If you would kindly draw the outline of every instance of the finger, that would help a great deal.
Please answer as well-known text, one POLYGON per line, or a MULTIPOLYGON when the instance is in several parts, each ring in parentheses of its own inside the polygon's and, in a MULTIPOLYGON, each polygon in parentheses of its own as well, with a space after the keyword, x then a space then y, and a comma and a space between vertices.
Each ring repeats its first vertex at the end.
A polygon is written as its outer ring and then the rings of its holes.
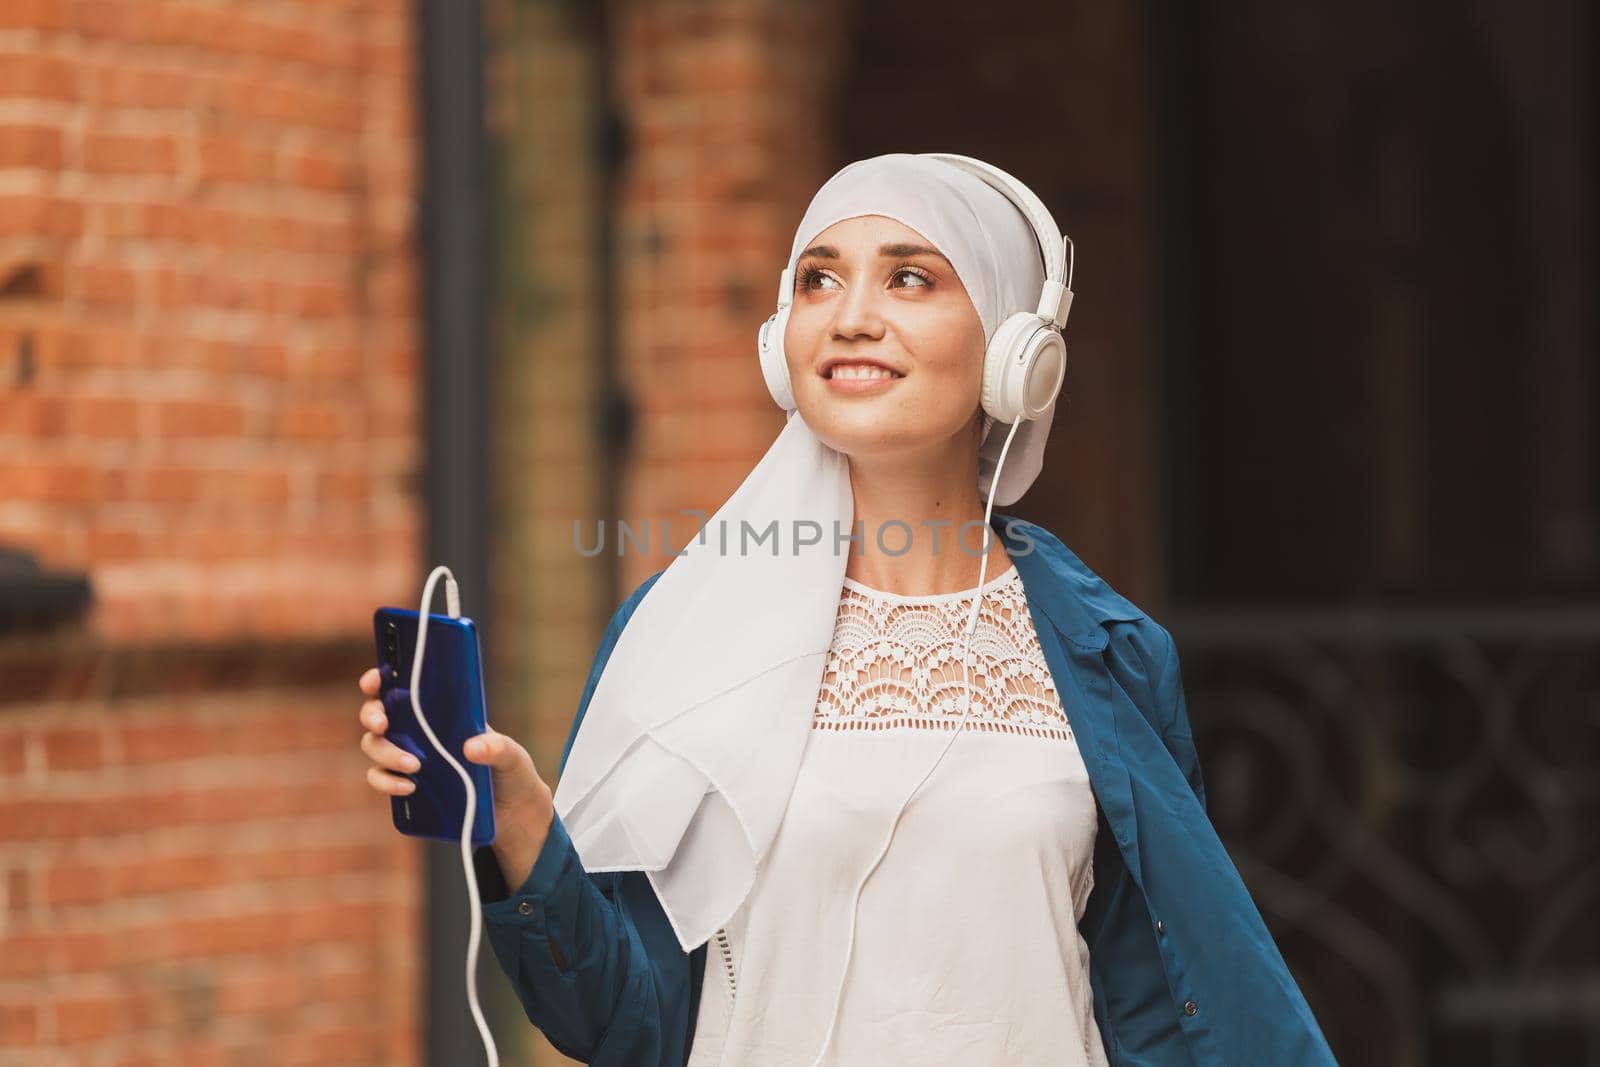
POLYGON ((370 697, 376 697, 379 693, 381 682, 381 676, 378 668, 369 668, 359 679, 359 688, 366 695, 370 697))
POLYGON ((398 796, 408 795, 415 791, 415 786, 412 781, 395 775, 376 767, 369 767, 367 771, 367 779, 372 788, 385 795, 398 796))
POLYGON ((381 701, 372 700, 363 703, 360 710, 359 719, 361 725, 374 734, 383 735, 387 729, 387 721, 381 701))
POLYGON ((360 744, 361 750, 381 768, 401 773, 414 773, 420 770, 420 763, 414 755, 400 748, 391 742, 371 732, 363 734, 360 744))

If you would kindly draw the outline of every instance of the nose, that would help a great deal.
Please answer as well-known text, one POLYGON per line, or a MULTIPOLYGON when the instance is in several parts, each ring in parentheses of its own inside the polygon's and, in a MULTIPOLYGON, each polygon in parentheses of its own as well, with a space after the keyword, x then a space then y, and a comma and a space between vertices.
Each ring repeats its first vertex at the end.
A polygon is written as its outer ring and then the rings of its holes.
POLYGON ((857 283, 848 288, 834 302, 834 314, 832 324, 832 332, 835 339, 844 340, 859 338, 876 339, 883 335, 884 323, 879 302, 881 295, 872 285, 857 283))

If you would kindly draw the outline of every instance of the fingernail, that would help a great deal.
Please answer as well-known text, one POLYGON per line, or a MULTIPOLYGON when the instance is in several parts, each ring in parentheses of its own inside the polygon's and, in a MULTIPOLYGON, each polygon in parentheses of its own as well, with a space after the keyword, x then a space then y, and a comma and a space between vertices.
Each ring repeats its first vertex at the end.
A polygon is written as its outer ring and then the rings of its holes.
POLYGON ((477 738, 473 738, 468 741, 465 746, 465 750, 466 754, 472 757, 480 757, 483 753, 483 742, 477 738))
POLYGON ((408 771, 415 772, 420 770, 420 762, 415 756, 407 755, 403 761, 403 765, 408 771))

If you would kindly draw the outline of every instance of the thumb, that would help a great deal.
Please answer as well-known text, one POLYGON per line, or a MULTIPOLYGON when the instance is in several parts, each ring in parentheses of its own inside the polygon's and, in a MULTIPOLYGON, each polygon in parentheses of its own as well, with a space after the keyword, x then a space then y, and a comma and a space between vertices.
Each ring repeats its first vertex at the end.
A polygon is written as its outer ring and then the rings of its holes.
POLYGON ((464 746, 463 752, 471 762, 488 766, 498 770, 507 770, 520 760, 519 746, 507 736, 489 728, 483 733, 469 739, 464 746))

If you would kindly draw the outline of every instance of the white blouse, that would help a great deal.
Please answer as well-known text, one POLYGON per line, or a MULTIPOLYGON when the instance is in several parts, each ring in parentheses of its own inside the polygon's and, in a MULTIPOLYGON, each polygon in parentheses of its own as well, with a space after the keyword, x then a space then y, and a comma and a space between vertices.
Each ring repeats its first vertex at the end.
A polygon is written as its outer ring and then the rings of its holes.
MULTIPOLYGON (((1015 565, 986 583, 969 665, 974 698, 966 729, 905 809, 882 861, 861 890, 854 945, 826 1064, 880 1067, 885 1064, 1106 1067, 1107 1061, 1093 1013, 1086 944, 1077 929, 1092 885, 1097 812, 1090 781, 1042 654, 1015 565)), ((903 801, 935 760, 963 715, 962 636, 975 590, 923 597, 888 594, 846 578, 811 731, 783 821, 746 902, 710 941, 689 1067, 809 1067, 827 1034, 845 958, 856 886, 877 855, 903 801)))

